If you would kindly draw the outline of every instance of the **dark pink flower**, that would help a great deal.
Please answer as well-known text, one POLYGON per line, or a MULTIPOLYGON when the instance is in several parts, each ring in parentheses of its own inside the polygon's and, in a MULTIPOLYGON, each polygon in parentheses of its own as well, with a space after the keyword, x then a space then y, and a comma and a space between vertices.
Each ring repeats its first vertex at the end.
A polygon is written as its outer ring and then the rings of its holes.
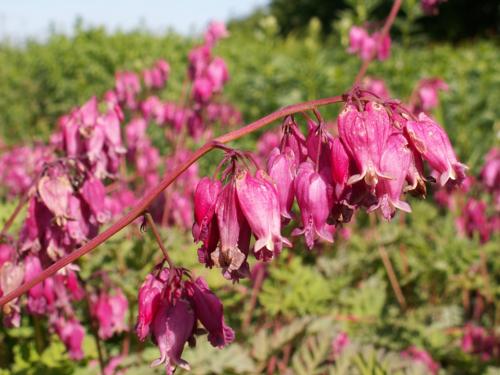
POLYGON ((210 63, 207 68, 206 74, 209 80, 212 84, 212 92, 220 92, 225 84, 229 79, 229 75, 227 67, 225 61, 219 57, 215 57, 210 63))
POLYGON ((99 326, 98 332, 101 339, 107 339, 113 336, 115 334, 127 330, 127 327, 125 323, 125 315, 128 309, 128 301, 120 289, 116 289, 110 294, 102 291, 98 297, 94 296, 92 306, 92 314, 97 319, 99 326))
POLYGON ((425 79, 421 81, 418 86, 417 93, 419 101, 419 106, 416 108, 426 112, 438 106, 439 104, 438 90, 448 91, 449 87, 443 80, 436 78, 431 79, 425 79))
POLYGON ((475 233, 478 233, 481 243, 485 243, 489 240, 491 233, 491 227, 486 212, 487 204, 483 201, 470 198, 467 202, 460 217, 457 220, 457 225, 460 231, 469 237, 473 237, 475 233))
POLYGON ((54 324, 55 331, 63 342, 69 352, 70 359, 79 360, 83 359, 84 355, 82 348, 83 341, 85 334, 85 330, 83 326, 75 319, 66 320, 61 317, 56 320, 54 324))
POLYGON ((430 373, 435 375, 439 372, 440 366, 436 361, 434 361, 430 354, 424 350, 418 348, 414 346, 411 346, 401 353, 402 358, 407 358, 413 361, 422 363, 426 367, 430 373))
POLYGON ((196 79, 193 84, 193 87, 192 91, 194 100, 200 103, 205 103, 211 98, 214 91, 214 86, 211 80, 207 78, 202 77, 196 79))
POLYGON ((337 358, 341 355, 345 348, 350 345, 351 342, 347 333, 345 332, 339 332, 335 337, 332 342, 332 352, 334 357, 337 358))
POLYGON ((203 245, 198 251, 200 262, 209 267, 213 265, 211 254, 216 248, 219 241, 219 233, 215 211, 217 198, 222 188, 221 182, 217 180, 213 180, 207 177, 203 177, 200 181, 197 186, 194 197, 195 222, 193 225, 192 231, 195 242, 202 241, 203 245))
POLYGON ((333 193, 331 188, 317 172, 315 172, 313 164, 309 162, 300 163, 295 181, 295 192, 300 210, 302 221, 302 229, 295 229, 291 235, 297 235, 304 234, 307 246, 311 249, 313 247, 315 239, 319 237, 329 242, 333 242, 333 237, 334 227, 326 223, 332 206, 332 197, 333 193))
POLYGON ((188 70, 190 79, 194 81, 196 79, 200 77, 205 71, 207 67, 212 59, 212 55, 211 50, 208 46, 204 45, 195 48, 190 51, 188 57, 189 62, 189 66, 188 70))
POLYGON ((234 340, 234 331, 224 323, 223 305, 216 295, 211 291, 203 278, 198 277, 194 283, 190 283, 191 295, 196 316, 203 325, 208 330, 208 341, 215 347, 222 348, 234 340))
POLYGON ((447 0, 421 0, 421 7, 424 13, 429 16, 433 15, 437 15, 439 12, 439 4, 444 2, 447 0))
POLYGON ((348 105, 340 114, 338 118, 338 126, 340 138, 350 155, 356 163, 359 173, 350 177, 347 183, 350 184, 364 179, 365 183, 371 186, 375 186, 381 178, 389 178, 380 170, 380 160, 390 134, 393 130, 387 112, 383 107, 376 103, 371 102, 366 105, 365 111, 361 112, 353 105, 348 105))
POLYGON ((466 166, 458 161, 449 139, 445 131, 432 119, 422 112, 418 117, 418 121, 407 121, 406 125, 406 129, 415 147, 425 160, 426 159, 437 174, 439 183, 443 186, 450 180, 458 185, 465 177, 466 166))
POLYGON ((13 260, 15 255, 15 248, 10 245, 6 243, 0 243, 0 269, 4 263, 9 262, 13 260))
POLYGON ((151 366, 154 367, 165 364, 167 374, 172 375, 176 366, 189 370, 189 364, 181 358, 185 343, 192 337, 195 326, 195 316, 192 308, 189 302, 184 299, 179 299, 174 305, 165 300, 160 303, 158 310, 153 322, 152 329, 152 335, 160 351, 160 357, 152 362, 151 366))
POLYGON ((84 183, 80 190, 80 192, 84 200, 90 208, 92 214, 92 218, 95 224, 96 223, 102 224, 106 222, 110 219, 110 215, 109 211, 105 208, 105 200, 106 194, 105 187, 101 181, 93 176, 89 176, 84 183))
POLYGON ((164 288, 165 281, 163 281, 152 274, 148 274, 145 280, 139 289, 138 302, 138 315, 136 327, 135 327, 138 338, 142 341, 149 335, 153 321, 159 307, 162 292, 164 288))
POLYGON ((382 39, 380 32, 375 32, 372 36, 375 40, 377 44, 377 56, 378 60, 382 61, 388 59, 390 55, 391 41, 390 34, 386 34, 382 39))
POLYGON ((287 147, 281 152, 278 148, 274 148, 271 153, 267 165, 267 170, 269 175, 275 183, 280 205, 281 215, 287 219, 291 219, 291 210, 294 199, 294 186, 293 182, 295 177, 297 166, 295 156, 292 149, 287 147))
POLYGON ((466 353, 470 353, 480 355, 481 359, 484 361, 490 360, 493 355, 496 340, 494 334, 488 334, 486 330, 480 326, 476 326, 472 324, 467 324, 464 328, 463 335, 461 343, 461 349, 466 353))
POLYGON ((241 268, 248 268, 246 260, 248 253, 251 233, 249 225, 244 216, 237 197, 235 182, 232 179, 220 192, 216 205, 216 213, 220 237, 220 246, 212 254, 212 260, 218 267, 222 267, 228 274, 241 268))
POLYGON ((378 204, 371 209, 381 208, 380 209, 385 219, 390 220, 394 215, 396 208, 406 212, 411 212, 410 206, 405 202, 400 200, 406 178, 411 160, 411 151, 407 148, 408 143, 404 136, 400 134, 393 134, 389 138, 384 152, 381 159, 380 166, 384 174, 391 177, 390 179, 382 179, 376 188, 376 194, 378 198, 378 204))
POLYGON ((278 194, 272 181, 268 175, 260 169, 253 178, 248 171, 244 171, 239 174, 236 179, 236 190, 239 203, 242 211, 252 231, 257 239, 254 247, 254 251, 257 255, 262 252, 265 259, 270 258, 280 253, 283 243, 291 246, 291 243, 285 238, 281 236, 281 231, 280 206, 278 194))
POLYGON ((352 26, 349 32, 349 45, 348 52, 351 53, 357 53, 361 51, 364 42, 367 37, 368 39, 368 34, 366 30, 364 28, 357 26, 352 26))
POLYGON ((485 163, 480 173, 481 179, 484 185, 492 192, 496 191, 500 191, 500 148, 493 147, 488 153, 485 158, 485 163))
POLYGON ((388 99, 390 96, 389 91, 385 84, 385 82, 381 79, 377 79, 368 77, 363 80, 363 82, 362 87, 368 91, 369 91, 383 99, 388 99))
POLYGON ((38 194, 45 205, 55 217, 56 223, 60 226, 64 225, 69 216, 69 210, 70 198, 73 192, 73 189, 68 177, 62 169, 61 167, 56 166, 49 169, 45 175, 38 180, 37 188, 38 194))
POLYGON ((331 149, 331 171, 332 179, 334 183, 334 192, 336 200, 340 200, 343 195, 345 189, 347 184, 348 179, 350 176, 350 158, 340 138, 336 137, 332 140, 331 149))
MULTIPOLYGON (((11 262, 5 262, 0 268, 0 296, 8 294, 17 288, 23 283, 24 275, 24 268, 22 264, 17 265, 11 262)), ((21 319, 19 301, 19 299, 15 299, 2 307, 4 325, 7 327, 19 327, 21 319)))

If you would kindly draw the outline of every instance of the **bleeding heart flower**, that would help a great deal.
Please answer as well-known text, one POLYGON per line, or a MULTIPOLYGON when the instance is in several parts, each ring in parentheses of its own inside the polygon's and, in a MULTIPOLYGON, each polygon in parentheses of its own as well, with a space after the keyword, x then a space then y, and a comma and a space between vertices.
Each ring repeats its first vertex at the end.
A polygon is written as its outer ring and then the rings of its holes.
POLYGON ((438 175, 439 182, 443 187, 450 179, 456 184, 461 183, 465 177, 466 166, 458 161, 449 139, 445 131, 432 119, 422 112, 418 117, 418 121, 407 121, 406 125, 406 129, 414 146, 429 163, 438 175))
POLYGON ((275 187, 270 178, 264 171, 259 170, 253 178, 247 171, 243 171, 236 177, 236 190, 241 209, 253 232, 257 240, 254 247, 254 252, 265 259, 269 259, 280 253, 283 243, 290 246, 292 245, 287 239, 281 236, 280 204, 278 194, 275 187))
POLYGON ((291 219, 291 210, 294 198, 294 185, 293 183, 297 167, 295 156, 291 148, 286 147, 282 153, 276 146, 271 152, 267 165, 267 170, 269 175, 275 183, 280 205, 281 215, 286 219, 291 219))

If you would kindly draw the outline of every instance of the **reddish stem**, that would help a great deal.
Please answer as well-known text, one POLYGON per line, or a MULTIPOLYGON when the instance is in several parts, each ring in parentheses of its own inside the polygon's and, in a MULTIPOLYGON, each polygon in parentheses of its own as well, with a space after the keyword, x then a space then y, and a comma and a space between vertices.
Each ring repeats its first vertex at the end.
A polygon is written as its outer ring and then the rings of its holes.
POLYGON ((152 189, 125 215, 107 229, 81 247, 50 266, 30 281, 26 282, 16 289, 0 298, 0 307, 25 293, 34 286, 51 276, 64 267, 90 252, 142 215, 155 198, 195 162, 220 144, 228 143, 256 131, 277 120, 291 114, 308 110, 318 107, 343 101, 342 96, 335 96, 291 105, 274 112, 246 126, 218 137, 208 142, 193 153, 189 159, 164 178, 159 184, 152 189))
POLYGON ((163 244, 161 237, 152 217, 150 213, 145 213, 145 215, 144 215, 148 225, 150 226, 154 236, 164 256, 164 258, 168 264, 170 270, 173 270, 174 266, 172 261, 166 249, 163 244))
POLYGON ((395 0, 389 14, 383 27, 379 38, 376 42, 376 47, 373 51, 370 57, 366 60, 364 60, 356 77, 354 82, 354 86, 358 85, 361 81, 364 76, 365 75, 369 65, 374 58, 375 57, 378 46, 388 33, 394 22, 397 14, 402 4, 402 0, 395 0))

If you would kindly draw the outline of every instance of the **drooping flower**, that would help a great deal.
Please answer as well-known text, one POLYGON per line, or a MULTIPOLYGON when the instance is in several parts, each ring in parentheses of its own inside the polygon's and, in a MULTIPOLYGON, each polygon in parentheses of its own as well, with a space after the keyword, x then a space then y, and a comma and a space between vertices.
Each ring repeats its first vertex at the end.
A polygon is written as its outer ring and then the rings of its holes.
POLYGON ((199 277, 195 281, 194 283, 189 283, 191 291, 190 295, 192 299, 195 313, 197 318, 208 331, 208 341, 215 347, 222 348, 234 340, 234 331, 224 323, 223 305, 216 295, 211 291, 203 278, 199 277))
POLYGON ((38 180, 37 188, 38 194, 45 205, 52 213, 55 217, 56 223, 60 226, 64 225, 69 216, 69 210, 70 198, 73 192, 73 189, 66 173, 59 166, 55 166, 49 169, 45 175, 38 180))
POLYGON ((351 184, 364 179, 367 185, 372 186, 376 186, 380 179, 385 179, 389 178, 380 170, 380 159, 385 148, 388 139, 392 129, 388 115, 385 109, 377 103, 370 102, 366 104, 365 111, 361 112, 353 105, 348 105, 340 114, 338 118, 338 123, 339 135, 343 144, 356 163, 359 173, 351 176, 346 183, 351 184))
POLYGON ((383 99, 389 99, 390 95, 389 96, 389 91, 385 83, 382 79, 370 78, 372 77, 367 77, 363 80, 362 85, 362 87, 368 91, 371 92, 376 95, 383 99))
POLYGON ((332 342, 332 353, 334 357, 335 358, 339 358, 346 347, 350 345, 351 342, 349 337, 347 333, 342 331, 335 336, 335 337, 332 342))
POLYGON ((267 170, 269 175, 275 183, 280 205, 281 215, 286 219, 291 219, 291 210, 294 199, 294 187, 293 183, 297 167, 295 156, 292 149, 287 147, 282 151, 275 147, 271 152, 267 165, 267 170))
POLYGON ((352 26, 349 32, 349 47, 348 52, 351 53, 356 53, 360 52, 364 42, 367 37, 369 36, 367 32, 364 28, 357 26, 352 26))
POLYGON ((302 221, 302 229, 296 228, 291 235, 297 235, 304 234, 307 246, 311 249, 313 247, 315 239, 319 237, 329 242, 333 242, 333 237, 334 227, 326 223, 332 206, 332 198, 333 193, 331 188, 317 172, 315 172, 313 164, 309 162, 304 162, 299 165, 294 187, 297 200, 300 209, 302 221))
POLYGON ((468 324, 464 327, 464 331, 461 343, 461 348, 465 353, 469 353, 476 354, 480 356, 481 360, 485 361, 490 360, 493 355, 496 340, 494 335, 488 334, 486 330, 480 326, 476 326, 472 324, 468 324))
POLYGON ((212 92, 220 92, 225 84, 229 79, 229 75, 227 67, 225 61, 219 57, 215 57, 210 63, 207 68, 206 74, 209 80, 212 84, 212 92))
POLYGON ((214 264, 226 270, 229 274, 242 268, 247 269, 248 267, 247 259, 250 241, 251 232, 247 221, 243 213, 237 195, 236 184, 232 179, 220 192, 216 205, 216 213, 220 237, 220 243, 218 248, 211 254, 214 264))
POLYGON ((406 212, 411 212, 410 206, 405 202, 400 200, 406 178, 411 160, 411 152, 407 146, 408 142, 402 134, 394 134, 388 139, 386 147, 381 159, 380 166, 384 174, 391 177, 390 179, 382 179, 376 188, 376 194, 378 198, 378 204, 372 209, 380 208, 385 219, 390 220, 394 215, 396 208, 406 212))
POLYGON ((165 301, 161 302, 153 322, 152 331, 152 335, 160 351, 160 357, 151 363, 151 367, 155 367, 165 363, 167 375, 173 375, 176 365, 186 370, 190 370, 189 364, 181 358, 185 344, 193 334, 195 323, 195 317, 191 306, 187 300, 180 299, 173 305, 165 301))
MULTIPOLYGON (((22 284, 24 276, 24 269, 23 265, 7 261, 0 268, 0 296, 6 295, 8 294, 17 288, 22 284)), ((19 327, 21 319, 19 301, 19 299, 15 299, 2 307, 4 325, 7 327, 19 327)))
POLYGON ((258 170, 255 177, 251 176, 249 172, 245 171, 241 172, 236 178, 236 191, 241 209, 249 225, 257 240, 254 247, 255 254, 260 254, 256 257, 265 259, 272 258, 274 254, 279 254, 284 244, 291 246, 290 242, 285 238, 281 236, 280 204, 278 194, 275 187, 270 178, 264 171, 258 170))
POLYGON ((197 186, 194 197, 195 222, 193 225, 192 231, 195 242, 200 241, 204 243, 198 251, 199 261, 209 267, 213 265, 211 254, 216 248, 219 241, 219 233, 217 219, 215 212, 217 198, 222 188, 221 182, 217 180, 213 180, 207 177, 203 177, 200 181, 197 186))
POLYGON ((437 174, 439 183, 443 186, 451 179, 455 184, 459 184, 465 177, 465 171, 468 167, 459 162, 453 149, 446 133, 435 121, 423 113, 420 113, 417 121, 407 121, 406 125, 406 129, 414 146, 422 156, 426 159, 437 174))
POLYGON ((98 297, 93 297, 92 310, 92 315, 96 318, 99 325, 99 329, 98 332, 101 339, 107 339, 111 337, 115 334, 127 330, 127 327, 125 323, 125 317, 128 307, 128 301, 120 289, 115 289, 111 294, 101 291, 98 297))
POLYGON ((481 243, 485 243, 489 240, 492 230, 489 220, 486 213, 487 204, 483 201, 470 198, 465 205, 460 217, 457 220, 457 226, 462 233, 472 238, 478 232, 481 243))
POLYGON ((75 360, 79 360, 83 359, 84 355, 82 347, 83 341, 85 334, 85 330, 83 326, 74 318, 67 320, 60 316, 54 323, 54 328, 57 334, 63 342, 67 349, 69 353, 70 358, 75 360))

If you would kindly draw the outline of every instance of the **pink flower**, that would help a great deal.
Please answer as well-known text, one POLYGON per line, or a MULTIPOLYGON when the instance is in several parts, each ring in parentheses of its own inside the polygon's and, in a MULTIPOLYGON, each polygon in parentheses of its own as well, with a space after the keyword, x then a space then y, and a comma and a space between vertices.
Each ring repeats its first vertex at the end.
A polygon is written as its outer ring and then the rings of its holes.
POLYGON ((481 179, 484 185, 492 192, 496 191, 500 191, 500 148, 493 147, 488 153, 485 158, 485 163, 480 173, 481 179))
POLYGON ((486 212, 487 205, 484 201, 477 200, 470 198, 467 202, 464 208, 461 216, 457 220, 457 225, 460 231, 470 237, 473 237, 475 233, 478 233, 481 243, 485 243, 489 240, 491 233, 491 227, 486 212))
POLYGON ((341 332, 336 335, 332 342, 332 352, 335 358, 338 358, 342 353, 346 347, 350 345, 351 342, 347 333, 345 332, 341 332))
POLYGON ((73 192, 73 189, 68 177, 60 167, 54 166, 48 170, 46 174, 38 181, 37 188, 38 194, 45 205, 56 218, 56 223, 60 226, 64 225, 69 216, 69 202, 73 192))
POLYGON ((204 177, 200 181, 197 186, 194 197, 195 221, 193 225, 192 231, 195 242, 202 241, 203 245, 198 251, 199 261, 209 267, 213 265, 211 257, 212 252, 216 249, 219 238, 219 234, 215 209, 218 196, 222 188, 220 181, 212 180, 208 177, 204 177))
POLYGON ((245 218, 237 196, 236 185, 234 181, 230 181, 220 192, 216 205, 216 213, 220 237, 220 245, 212 254, 212 260, 218 267, 222 267, 225 270, 226 276, 241 269, 248 269, 247 257, 250 243, 251 231, 248 223, 245 218))
POLYGON ((444 2, 447 0, 421 0, 421 7, 424 13, 429 16, 432 15, 437 15, 439 12, 439 4, 444 2))
POLYGON ((357 26, 352 26, 349 32, 349 47, 348 52, 352 54, 360 52, 364 42, 367 37, 368 39, 368 34, 366 30, 364 28, 357 26))
POLYGON ((148 274, 145 280, 139 289, 138 302, 138 315, 136 327, 135 327, 138 338, 142 341, 150 334, 151 325, 159 307, 160 301, 160 297, 164 287, 164 281, 163 281, 151 274, 148 274))
POLYGON ((466 166, 458 161, 449 139, 445 131, 432 119, 423 113, 419 113, 418 121, 408 121, 406 124, 406 129, 415 147, 425 160, 426 159, 437 174, 439 183, 443 186, 451 179, 455 184, 459 184, 465 177, 466 166))
POLYGON ((15 248, 10 245, 6 243, 0 243, 0 269, 4 263, 12 261, 15 255, 15 248))
POLYGON ((211 49, 207 46, 203 45, 195 48, 190 51, 188 57, 189 62, 189 66, 188 70, 190 79, 194 81, 196 79, 200 77, 205 71, 207 67, 212 59, 212 54, 211 49))
POLYGON ((124 103, 127 107, 131 109, 135 109, 137 105, 136 99, 136 95, 140 92, 141 88, 139 77, 135 73, 131 72, 117 72, 115 79, 115 89, 117 97, 119 101, 124 103))
POLYGON ((196 316, 207 330, 208 332, 208 341, 215 347, 222 348, 234 340, 234 331, 224 323, 223 306, 221 302, 213 292, 209 288, 207 284, 203 278, 199 277, 194 283, 190 283, 191 290, 190 294, 193 302, 194 309, 196 316))
POLYGON ((466 353, 478 354, 484 362, 485 361, 490 360, 493 354, 496 340, 494 334, 489 335, 484 328, 471 324, 467 324, 464 328, 463 335, 461 343, 461 349, 466 353))
POLYGON ((196 79, 193 84, 193 90, 192 88, 193 95, 193 99, 197 102, 202 103, 206 103, 211 97, 214 91, 214 86, 211 80, 207 78, 202 77, 196 79))
POLYGON ((85 335, 85 331, 83 326, 75 319, 66 320, 61 317, 57 319, 54 325, 55 330, 58 335, 63 342, 69 352, 70 359, 79 360, 83 359, 84 355, 82 348, 83 340, 85 335))
POLYGON ((426 112, 438 106, 439 102, 438 92, 439 90, 448 91, 449 87, 443 80, 435 78, 429 79, 422 80, 419 84, 417 91, 418 98, 420 102, 421 110, 426 111, 426 112))
POLYGON ((352 184, 358 181, 364 180, 369 186, 376 186, 380 178, 386 179, 390 178, 384 174, 380 167, 380 160, 390 134, 393 130, 387 113, 383 107, 376 103, 369 102, 366 107, 364 112, 358 111, 354 105, 348 105, 340 114, 338 118, 338 126, 340 138, 348 152, 355 162, 360 173, 353 175, 348 179, 347 183, 352 184))
POLYGON ((390 220, 394 215, 396 208, 406 212, 411 212, 410 206, 405 202, 400 200, 406 178, 411 160, 411 151, 407 148, 408 142, 401 134, 394 134, 388 139, 385 151, 382 155, 380 166, 384 173, 392 178, 390 179, 384 179, 376 186, 376 194, 379 200, 378 204, 371 209, 380 208, 385 219, 390 220))
POLYGON ((390 55, 391 41, 390 35, 388 34, 381 38, 381 34, 377 32, 373 34, 373 38, 376 40, 377 46, 377 56, 378 60, 382 61, 388 59, 390 55))
POLYGON ((389 99, 390 96, 389 91, 386 86, 384 81, 381 79, 377 79, 368 77, 363 80, 363 88, 369 91, 383 99, 389 99))
POLYGON ((319 237, 329 242, 333 242, 333 237, 334 227, 326 223, 332 206, 332 193, 331 188, 315 170, 313 164, 309 162, 304 162, 299 165, 294 187, 301 214, 303 229, 296 228, 291 235, 297 235, 304 234, 307 246, 311 249, 313 247, 315 239, 319 237))
POLYGON ((435 375, 439 372, 440 367, 439 363, 435 362, 428 352, 425 351, 414 346, 411 346, 401 353, 401 357, 410 359, 415 362, 419 362, 423 364, 427 368, 429 372, 435 375))
POLYGON ((99 330, 98 332, 101 339, 107 339, 115 335, 113 334, 128 330, 124 321, 126 313, 128 309, 128 301, 120 289, 115 289, 112 294, 101 292, 99 296, 93 298, 92 309, 92 313, 99 323, 99 330))
MULTIPOLYGON (((48 310, 49 305, 54 302, 55 298, 53 288, 53 280, 49 278, 43 282, 36 285, 28 291, 28 310, 33 314, 45 314, 48 310)), ((37 256, 29 255, 24 259, 25 270, 24 271, 24 282, 27 282, 33 279, 42 272, 42 267, 39 259, 37 256)))
POLYGON ((340 138, 336 137, 332 140, 331 153, 331 171, 332 179, 334 183, 334 192, 336 200, 340 200, 344 194, 348 179, 350 175, 350 158, 340 138))
POLYGON ((181 358, 185 344, 191 337, 195 328, 195 318, 193 310, 189 302, 183 299, 180 299, 173 305, 164 300, 160 304, 152 326, 152 335, 160 351, 160 357, 151 363, 151 367, 155 367, 165 363, 166 373, 169 375, 173 375, 176 365, 186 370, 190 370, 189 364, 181 358))
POLYGON ((224 23, 222 22, 216 21, 212 21, 209 26, 205 34, 205 43, 209 46, 213 46, 219 39, 226 38, 230 35, 224 23))
POLYGON ((105 201, 106 193, 105 188, 102 182, 98 179, 92 176, 90 176, 84 183, 80 190, 80 194, 81 194, 84 200, 89 206, 92 213, 92 218, 95 224, 96 223, 102 224, 106 222, 110 219, 110 215, 109 211, 105 208, 105 201))
POLYGON ((212 92, 220 92, 225 84, 229 79, 229 75, 227 67, 225 61, 219 57, 215 57, 210 63, 207 68, 206 74, 209 80, 212 84, 212 92))
POLYGON ((281 236, 280 204, 278 194, 275 187, 270 178, 264 171, 259 170, 253 178, 246 170, 239 174, 236 179, 236 190, 241 209, 253 232, 257 240, 254 247, 254 252, 259 255, 256 257, 268 259, 280 253, 283 243, 291 246, 291 243, 285 238, 281 236))
POLYGON ((291 219, 291 210, 294 199, 294 185, 293 183, 297 167, 294 153, 292 149, 287 146, 282 153, 278 148, 274 148, 271 153, 267 165, 267 169, 269 175, 275 183, 280 205, 280 211, 282 216, 287 219, 291 219))

